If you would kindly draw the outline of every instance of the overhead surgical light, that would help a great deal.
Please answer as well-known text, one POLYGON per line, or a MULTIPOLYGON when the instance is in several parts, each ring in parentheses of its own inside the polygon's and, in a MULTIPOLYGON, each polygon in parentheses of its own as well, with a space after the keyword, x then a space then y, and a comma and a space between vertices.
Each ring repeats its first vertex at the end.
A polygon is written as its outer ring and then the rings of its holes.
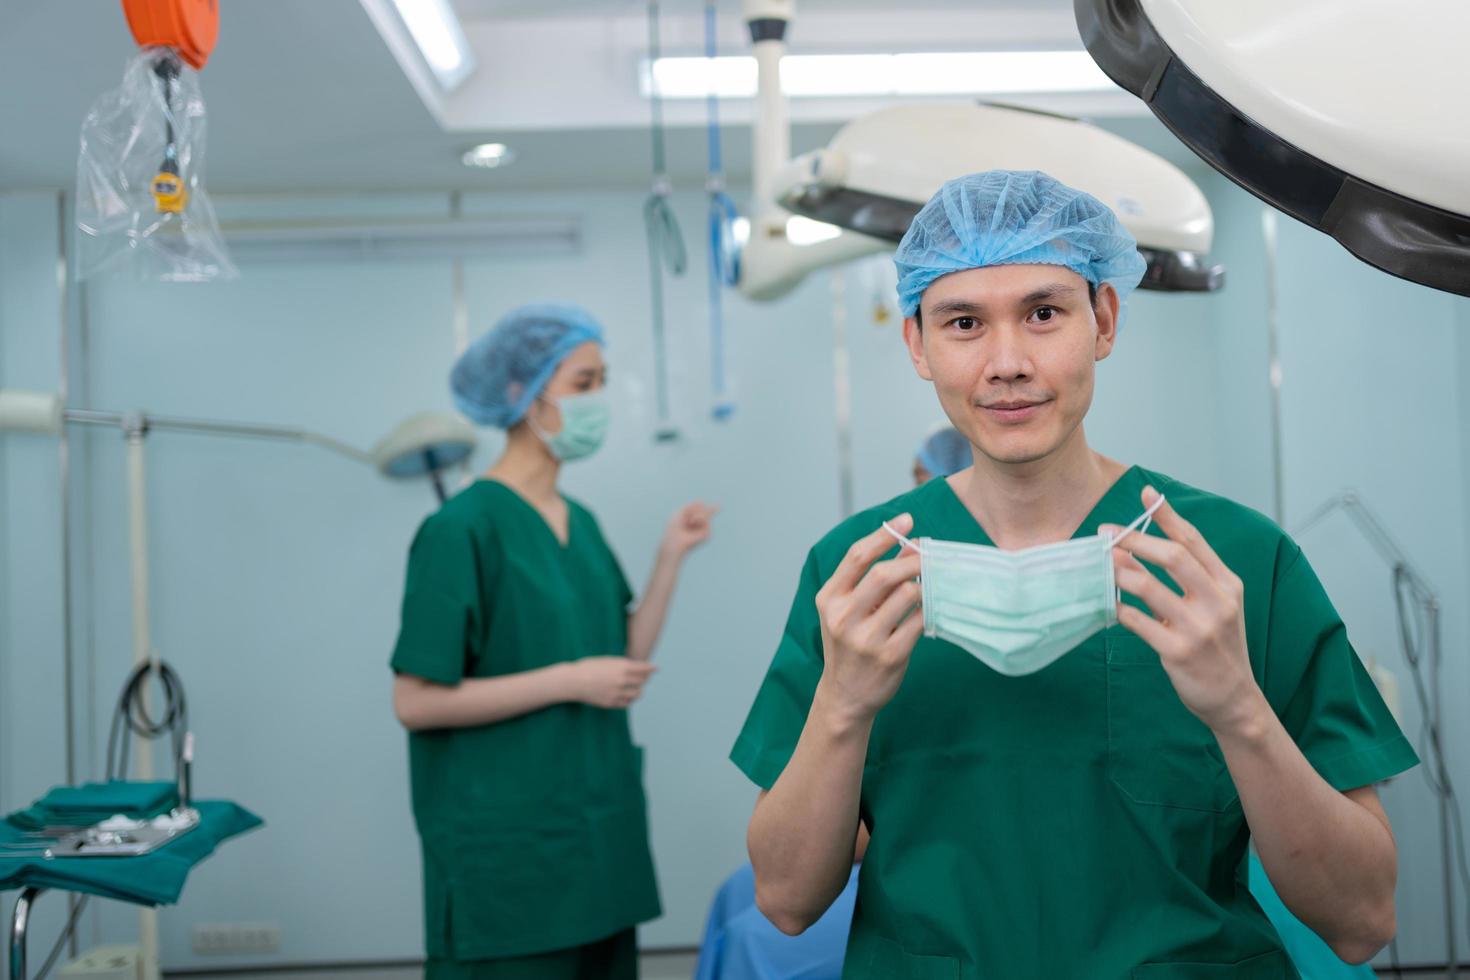
POLYGON ((786 239, 792 244, 798 246, 812 245, 840 237, 842 229, 832 224, 807 218, 801 215, 792 215, 787 221, 785 227, 786 239))
POLYGON ((1285 6, 1273 0, 1074 0, 1074 11, 1084 44, 1103 70, 1121 86, 1139 96, 1172 132, 1212 167, 1271 205, 1332 237, 1360 259, 1403 279, 1470 296, 1470 133, 1463 108, 1470 100, 1470 72, 1465 71, 1464 40, 1470 33, 1470 6, 1459 0, 1415 0, 1386 9, 1371 0, 1298 0, 1285 6))
MULTIPOLYGON (((1073 93, 1116 90, 1116 85, 1101 71, 1085 51, 1045 51, 792 55, 781 59, 781 89, 789 97, 854 97, 1073 93)), ((705 99, 712 92, 719 98, 754 98, 758 88, 756 59, 751 56, 714 57, 664 57, 644 66, 641 76, 641 93, 648 98, 656 81, 661 96, 668 99, 705 99)))
POLYGON ((428 66, 445 92, 453 90, 475 67, 474 55, 457 16, 447 0, 393 0, 394 6, 428 66))
MULTIPOLYGON (((741 256, 741 292, 764 301, 785 295, 814 270, 894 248, 919 210, 948 179, 992 169, 1041 170, 1096 197, 1112 208, 1137 239, 1148 266, 1141 288, 1166 291, 1208 291, 1223 285, 1223 269, 1207 260, 1213 234, 1213 217, 1203 193, 1183 172, 1159 156, 1087 122, 1053 114, 984 103, 908 104, 872 112, 845 125, 826 148, 789 160, 789 131, 783 90, 784 36, 792 6, 789 0, 746 0, 746 14, 759 67, 754 166, 755 204, 750 239, 741 256), (839 230, 814 238, 808 225, 790 223, 793 214, 839 230)), ((914 85, 934 83, 921 77, 914 85)))

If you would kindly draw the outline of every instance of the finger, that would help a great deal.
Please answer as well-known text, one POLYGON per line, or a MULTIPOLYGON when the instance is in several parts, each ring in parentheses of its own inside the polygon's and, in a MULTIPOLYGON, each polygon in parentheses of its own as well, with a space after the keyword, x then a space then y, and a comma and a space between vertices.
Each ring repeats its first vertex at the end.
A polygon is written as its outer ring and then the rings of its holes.
POLYGON ((888 651, 911 650, 923 633, 924 623, 921 609, 916 607, 912 615, 901 623, 892 633, 885 646, 888 651))
MULTIPOLYGON (((1235 576, 1194 525, 1177 513, 1166 499, 1155 513, 1154 520, 1170 539, 1184 546, 1210 575, 1220 584, 1228 583, 1235 576)), ((1151 507, 1161 496, 1151 485, 1143 491, 1143 500, 1145 507, 1151 507)))
POLYGON ((868 619, 868 624, 884 641, 895 630, 908 612, 917 608, 922 596, 921 586, 912 579, 899 584, 877 608, 868 619))
MULTIPOLYGON (((852 591, 874 562, 893 549, 897 542, 888 531, 880 527, 853 544, 827 583, 831 595, 839 595, 852 591)), ((906 535, 913 527, 913 518, 906 513, 891 519, 888 523, 896 532, 906 535)))
MULTIPOLYGON (((1181 544, 1169 539, 1141 533, 1134 533, 1123 539, 1114 548, 1114 555, 1132 555, 1168 571, 1172 579, 1188 594, 1209 594, 1218 584, 1193 555, 1181 544)), ((1105 525, 1105 533, 1116 534, 1119 530, 1105 525)))
POLYGON ((1117 613, 1119 624, 1136 635, 1162 656, 1166 650, 1172 650, 1173 637, 1168 628, 1153 617, 1131 605, 1119 604, 1117 613))
POLYGON ((861 617, 866 618, 878 607, 884 603, 899 586, 918 577, 922 568, 921 557, 911 552, 906 552, 896 558, 879 562, 872 567, 852 593, 852 607, 861 617))
POLYGON ((647 661, 631 660, 627 663, 626 672, 630 675, 636 678, 646 678, 652 674, 658 669, 657 665, 647 661))
POLYGON ((1119 589, 1142 600, 1155 616, 1170 623, 1182 623, 1188 620, 1189 612, 1185 600, 1162 582, 1133 558, 1123 555, 1115 558, 1115 582, 1119 589))

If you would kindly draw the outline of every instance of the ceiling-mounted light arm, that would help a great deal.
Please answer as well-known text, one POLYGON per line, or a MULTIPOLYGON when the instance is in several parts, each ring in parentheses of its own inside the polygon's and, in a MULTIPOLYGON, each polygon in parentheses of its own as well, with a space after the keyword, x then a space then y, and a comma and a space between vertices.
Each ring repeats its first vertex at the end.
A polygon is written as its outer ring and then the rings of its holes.
MULTIPOLYGON (((145 432, 160 430, 309 443, 369 465, 374 461, 371 454, 326 435, 300 428, 262 424, 210 420, 145 413, 125 413, 62 408, 59 414, 60 423, 124 429, 137 428, 145 432)), ((7 424, 7 419, 0 415, 0 430, 13 428, 36 432, 48 431, 37 427, 7 424)), ((7 391, 4 396, 32 394, 7 391)), ((36 393, 36 397, 50 400, 53 396, 36 393)))
POLYGON ((801 176, 790 159, 789 116, 781 81, 781 63, 786 51, 786 32, 795 13, 795 0, 743 0, 742 12, 749 30, 757 65, 757 85, 752 162, 753 192, 749 237, 742 250, 739 289, 745 295, 756 300, 773 300, 787 294, 811 272, 884 250, 885 244, 858 234, 834 228, 832 235, 800 243, 788 236, 788 223, 794 216, 781 205, 785 186, 801 176))
POLYGON ((376 468, 390 478, 430 477, 442 502, 445 496, 440 473, 468 459, 478 441, 474 428, 461 418, 443 413, 422 413, 404 420, 367 452, 327 435, 303 428, 257 423, 194 418, 137 412, 131 413, 66 408, 56 394, 0 388, 0 430, 55 435, 67 424, 116 428, 139 438, 154 430, 295 442, 313 445, 376 468))
MULTIPOLYGON (((784 225, 784 218, 776 204, 774 181, 777 173, 790 159, 789 122, 785 98, 781 88, 780 65, 786 50, 786 31, 795 12, 794 0, 744 0, 743 12, 750 34, 757 65, 757 88, 754 131, 753 183, 754 199, 753 216, 756 224, 784 225)), ((761 229, 752 228, 753 240, 761 229)))

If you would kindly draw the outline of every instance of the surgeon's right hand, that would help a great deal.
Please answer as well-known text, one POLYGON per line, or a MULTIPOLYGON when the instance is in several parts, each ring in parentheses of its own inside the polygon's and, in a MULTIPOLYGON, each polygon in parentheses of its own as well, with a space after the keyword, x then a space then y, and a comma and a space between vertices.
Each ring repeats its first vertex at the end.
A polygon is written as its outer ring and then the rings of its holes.
POLYGON ((625 709, 640 697, 645 684, 657 668, 653 664, 623 656, 595 656, 569 662, 571 700, 607 709, 625 709))
MULTIPOLYGON (((894 547, 894 538, 882 528, 855 542, 816 597, 823 641, 824 671, 818 688, 823 701, 857 721, 869 721, 898 692, 912 651, 924 628, 920 609, 921 589, 917 579, 922 568, 918 554, 906 550, 890 560, 878 560, 894 547)), ((913 518, 906 513, 888 522, 897 533, 906 534, 913 528, 913 518)))

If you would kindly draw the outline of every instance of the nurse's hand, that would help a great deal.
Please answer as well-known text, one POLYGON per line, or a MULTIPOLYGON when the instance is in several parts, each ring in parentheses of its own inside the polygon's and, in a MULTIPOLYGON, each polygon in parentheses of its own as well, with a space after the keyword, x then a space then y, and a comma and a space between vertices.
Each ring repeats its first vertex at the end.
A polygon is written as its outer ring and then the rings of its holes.
POLYGON ((572 700, 607 709, 625 709, 640 697, 644 686, 656 668, 653 664, 623 656, 596 656, 572 661, 567 666, 570 672, 572 700))
POLYGON ((693 502, 683 507, 675 513, 668 524, 660 548, 661 553, 675 559, 681 558, 710 537, 713 518, 719 508, 699 502, 693 502))
MULTIPOLYGON (((817 594, 815 602, 820 618, 824 655, 824 667, 820 686, 824 688, 827 700, 852 719, 868 721, 896 694, 923 626, 920 604, 920 557, 909 551, 889 560, 878 560, 894 548, 894 538, 881 528, 852 545, 840 565, 817 594)), ((907 513, 888 522, 899 534, 908 534, 914 522, 907 513)))
MULTIPOLYGON (((1134 533, 1113 549, 1117 586, 1146 604, 1152 615, 1127 604, 1118 605, 1118 622, 1153 647, 1182 702, 1215 733, 1227 733, 1250 722, 1265 700, 1253 676, 1245 635, 1243 582, 1223 562, 1195 528, 1165 503, 1153 518, 1169 539, 1134 533), (1165 570, 1184 593, 1177 593, 1139 562, 1139 558, 1165 570)), ((1142 493, 1145 507, 1152 506, 1159 496, 1151 486, 1142 493)), ((1108 533, 1118 533, 1121 529, 1109 526, 1108 533)))

